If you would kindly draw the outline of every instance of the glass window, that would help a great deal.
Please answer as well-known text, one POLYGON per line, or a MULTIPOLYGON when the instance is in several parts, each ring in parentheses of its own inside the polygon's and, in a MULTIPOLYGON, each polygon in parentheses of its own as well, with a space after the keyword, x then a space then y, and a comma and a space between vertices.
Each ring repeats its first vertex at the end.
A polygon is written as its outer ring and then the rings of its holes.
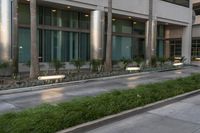
POLYGON ((64 11, 62 11, 62 26, 65 27, 74 28, 78 28, 78 12, 64 11))
POLYGON ((145 58, 145 39, 143 38, 133 38, 133 58, 138 57, 145 58))
POLYGON ((79 24, 79 28, 84 29, 90 29, 90 18, 89 14, 83 13, 79 13, 80 18, 79 16, 80 19, 79 24))
POLYGON ((165 30, 163 25, 158 25, 157 28, 157 37, 162 38, 164 38, 165 34, 164 32, 165 30))
POLYGON ((84 60, 85 61, 91 60, 90 59, 90 38, 88 33, 81 33, 79 34, 80 36, 80 41, 79 39, 80 45, 80 50, 79 48, 80 52, 80 59, 84 60))
POLYGON ((28 63, 26 62, 30 61, 30 31, 29 29, 21 28, 19 30, 19 62, 22 63, 28 63))
POLYGON ((145 35, 145 24, 142 22, 138 22, 134 21, 133 24, 133 34, 136 35, 145 35))
POLYGON ((132 33, 132 21, 126 20, 116 20, 114 21, 113 22, 113 32, 122 33, 132 33))
POLYGON ((199 57, 200 57, 200 39, 193 39, 192 42, 192 57, 196 57, 194 58, 199 57))
POLYGON ((116 61, 119 60, 124 59, 122 58, 128 59, 132 59, 133 50, 132 45, 132 38, 128 37, 114 36, 113 37, 113 48, 112 55, 112 59, 116 61))
POLYGON ((182 48, 181 44, 182 44, 181 40, 170 40, 170 56, 173 57, 181 57, 182 55, 182 48))
POLYGON ((157 40, 157 44, 156 51, 157 57, 164 57, 164 40, 160 39, 157 40))
POLYGON ((29 5, 23 4, 19 4, 19 24, 30 24, 30 10, 29 5))

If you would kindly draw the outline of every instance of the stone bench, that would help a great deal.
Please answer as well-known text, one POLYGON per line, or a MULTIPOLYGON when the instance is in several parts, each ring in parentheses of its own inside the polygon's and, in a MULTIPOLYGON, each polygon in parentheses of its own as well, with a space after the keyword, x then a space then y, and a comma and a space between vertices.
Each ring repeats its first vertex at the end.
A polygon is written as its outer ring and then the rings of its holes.
POLYGON ((44 81, 55 80, 61 80, 65 78, 65 75, 52 75, 50 76, 40 76, 39 75, 38 80, 44 81))
POLYGON ((182 66, 183 66, 183 63, 174 63, 173 66, 177 67, 182 66))
POLYGON ((126 71, 131 71, 129 72, 134 71, 140 71, 142 69, 139 67, 128 67, 127 66, 126 71))

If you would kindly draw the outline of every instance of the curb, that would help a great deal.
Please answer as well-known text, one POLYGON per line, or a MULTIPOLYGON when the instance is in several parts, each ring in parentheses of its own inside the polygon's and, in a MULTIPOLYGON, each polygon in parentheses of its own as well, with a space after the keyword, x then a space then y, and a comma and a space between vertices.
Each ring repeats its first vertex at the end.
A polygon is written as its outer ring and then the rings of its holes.
POLYGON ((125 119, 129 117, 143 113, 157 108, 162 107, 169 104, 174 103, 179 101, 190 97, 193 96, 200 94, 200 90, 195 90, 197 91, 194 91, 180 95, 170 98, 160 101, 159 101, 155 103, 149 104, 145 106, 136 108, 131 110, 125 111, 121 113, 105 117, 94 121, 85 123, 77 126, 62 130, 63 131, 59 131, 56 133, 81 133, 89 131, 105 125, 108 124, 125 119))
MULTIPOLYGON (((19 88, 6 90, 1 90, 0 92, 0 96, 2 95, 6 95, 10 94, 26 92, 38 91, 57 87, 61 87, 65 85, 71 85, 81 83, 92 82, 97 81, 108 80, 120 78, 124 78, 132 76, 140 76, 153 73, 157 72, 174 71, 179 70, 179 68, 173 68, 175 69, 166 70, 162 70, 147 72, 136 73, 130 74, 119 75, 107 77, 96 78, 83 80, 75 81, 65 82, 59 83, 55 83, 51 84, 43 85, 28 87, 19 88)), ((185 67, 181 68, 184 69, 185 69, 185 67)))
MULTIPOLYGON (((43 90, 48 89, 54 87, 59 87, 65 85, 71 85, 81 83, 92 82, 96 81, 109 80, 119 78, 123 78, 133 76, 140 76, 152 73, 154 72, 142 72, 140 73, 129 74, 121 75, 107 77, 97 78, 82 80, 76 81, 72 81, 68 82, 58 83, 43 85, 36 86, 23 88, 12 89, 8 90, 4 90, 0 91, 0 96, 3 95, 11 94, 16 93, 28 92, 35 91, 43 90)), ((173 69, 172 71, 174 71, 173 69)))

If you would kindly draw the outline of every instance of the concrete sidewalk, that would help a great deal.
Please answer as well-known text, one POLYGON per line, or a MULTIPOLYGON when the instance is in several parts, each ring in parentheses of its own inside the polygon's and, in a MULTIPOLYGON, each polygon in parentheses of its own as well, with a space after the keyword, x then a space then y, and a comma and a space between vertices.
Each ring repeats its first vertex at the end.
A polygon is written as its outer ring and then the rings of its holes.
POLYGON ((41 104, 46 103, 54 104, 68 100, 69 100, 80 97, 89 96, 93 96, 97 95, 101 93, 109 92, 113 90, 116 90, 132 88, 140 84, 143 84, 157 82, 173 79, 180 77, 184 77, 189 76, 193 73, 195 73, 200 72, 200 67, 188 67, 186 68, 181 70, 162 72, 158 72, 142 75, 126 77, 114 79, 110 79, 105 81, 96 81, 88 82, 84 83, 70 84, 66 86, 48 89, 46 90, 41 90, 29 92, 15 93, 17 94, 1 95, 0 98, 0 111, 1 113, 11 111, 16 111, 32 107, 34 107, 41 104))
POLYGON ((157 109, 146 112, 142 114, 124 119, 123 120, 112 123, 106 125, 87 132, 88 133, 200 133, 200 95, 198 95, 181 101, 176 103, 171 104, 157 109))

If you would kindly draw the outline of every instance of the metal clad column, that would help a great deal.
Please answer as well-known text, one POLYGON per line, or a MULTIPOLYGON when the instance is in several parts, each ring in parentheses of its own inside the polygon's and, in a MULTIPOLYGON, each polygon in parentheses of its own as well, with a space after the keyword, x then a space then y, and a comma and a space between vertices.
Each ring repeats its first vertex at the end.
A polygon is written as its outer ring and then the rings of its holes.
POLYGON ((0 61, 9 61, 9 60, 11 56, 11 27, 11 1, 9 0, 0 0, 0 61))
POLYGON ((92 11, 91 14, 91 22, 90 33, 91 33, 90 37, 91 47, 91 59, 103 59, 104 57, 104 28, 105 22, 104 18, 105 14, 103 11, 97 10, 96 11, 92 11))

